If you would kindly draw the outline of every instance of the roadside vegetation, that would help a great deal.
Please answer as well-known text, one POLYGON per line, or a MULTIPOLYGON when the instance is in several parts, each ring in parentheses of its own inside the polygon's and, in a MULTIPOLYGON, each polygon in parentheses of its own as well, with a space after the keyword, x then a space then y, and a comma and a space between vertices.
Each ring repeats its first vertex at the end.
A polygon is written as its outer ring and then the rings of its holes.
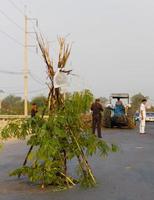
MULTIPOLYGON (((41 35, 37 35, 37 40, 45 62, 47 67, 48 77, 48 86, 49 90, 48 97, 35 97, 30 103, 34 102, 39 105, 40 112, 35 117, 17 120, 13 120, 5 126, 1 132, 1 139, 6 140, 12 137, 26 141, 29 149, 23 161, 23 165, 11 172, 10 176, 27 177, 32 182, 39 185, 43 188, 50 185, 56 188, 69 188, 79 184, 85 187, 90 187, 95 186, 97 182, 91 166, 88 159, 96 153, 101 157, 107 157, 110 152, 115 152, 118 150, 117 146, 113 144, 109 144, 105 141, 92 134, 91 128, 87 121, 86 114, 89 113, 90 106, 94 98, 92 94, 88 89, 81 92, 76 92, 72 94, 66 95, 63 94, 60 87, 55 87, 54 82, 54 78, 57 68, 63 73, 70 74, 71 70, 66 70, 65 67, 71 51, 71 46, 66 42, 64 38, 58 38, 59 47, 58 62, 55 67, 50 59, 49 52, 47 45, 41 35), (76 160, 75 166, 73 165, 74 170, 77 174, 71 175, 68 166, 71 160, 76 160), (46 112, 48 115, 47 119, 45 116, 46 112)), ((22 105, 22 100, 18 99, 17 104, 22 105)), ((12 103, 12 102, 9 97, 9 102, 12 103)), ((18 111, 18 106, 15 107, 18 111)))

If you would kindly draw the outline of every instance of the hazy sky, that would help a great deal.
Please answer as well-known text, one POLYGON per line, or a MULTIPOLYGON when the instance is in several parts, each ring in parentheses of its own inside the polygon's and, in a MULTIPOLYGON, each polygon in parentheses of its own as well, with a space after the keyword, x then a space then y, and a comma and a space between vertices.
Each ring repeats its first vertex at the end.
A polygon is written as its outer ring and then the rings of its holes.
MULTIPOLYGON (((56 41, 57 35, 65 36, 70 33, 68 40, 73 42, 72 54, 68 63, 68 67, 72 68, 79 77, 74 77, 70 87, 74 89, 90 88, 96 96, 104 96, 108 97, 112 92, 127 92, 132 95, 136 93, 140 92, 154 99, 154 94, 152 89, 154 84, 154 32, 154 0, 62 0, 0 0, 0 19, 1 23, 0 30, 0 42, 1 46, 0 51, 0 89, 3 89, 7 94, 11 92, 15 94, 23 95, 23 79, 21 75, 14 75, 1 73, 5 70, 15 72, 21 72, 23 69, 23 47, 7 37, 4 32, 15 38, 19 43, 23 44, 23 30, 18 27, 2 15, 2 11, 22 28, 24 25, 24 19, 22 14, 15 7, 11 2, 14 2, 19 9, 24 10, 24 5, 27 5, 29 17, 36 17, 39 21, 40 28, 44 35, 51 43, 51 53, 56 61, 56 41)), ((35 54, 35 48, 29 49, 29 69, 33 76, 29 78, 29 85, 30 97, 37 95, 41 93, 45 93, 46 69, 44 64, 38 55, 35 54)), ((32 33, 29 40, 30 45, 36 44, 32 33)), ((28 31, 33 31, 31 23, 28 31)))

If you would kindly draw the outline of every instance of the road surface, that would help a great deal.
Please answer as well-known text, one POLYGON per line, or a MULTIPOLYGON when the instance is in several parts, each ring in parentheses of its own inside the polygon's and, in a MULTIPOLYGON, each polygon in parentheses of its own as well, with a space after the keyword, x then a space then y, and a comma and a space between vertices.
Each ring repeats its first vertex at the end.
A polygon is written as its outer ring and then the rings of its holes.
POLYGON ((119 145, 120 151, 117 153, 110 154, 107 159, 103 159, 96 156, 90 159, 90 162, 94 171, 98 183, 96 187, 91 189, 83 189, 78 186, 69 190, 54 192, 49 188, 42 190, 37 186, 30 184, 24 179, 19 180, 15 177, 9 177, 8 175, 11 170, 19 166, 23 161, 27 148, 24 142, 22 141, 11 140, 5 143, 5 145, 0 155, 0 200, 153 200, 154 198, 154 124, 150 123, 147 126, 147 135, 142 136, 138 134, 138 129, 133 130, 115 129, 107 129, 103 130, 103 136, 105 140, 119 145))

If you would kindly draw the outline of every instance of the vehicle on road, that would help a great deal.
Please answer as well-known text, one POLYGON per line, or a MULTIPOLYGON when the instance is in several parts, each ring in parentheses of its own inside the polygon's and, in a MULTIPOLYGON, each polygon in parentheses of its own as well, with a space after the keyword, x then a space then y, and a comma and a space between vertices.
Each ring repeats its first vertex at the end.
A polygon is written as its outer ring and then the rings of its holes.
POLYGON ((114 107, 112 106, 107 106, 104 111, 103 116, 103 122, 102 122, 104 127, 109 128, 117 127, 122 128, 128 128, 132 129, 136 127, 136 123, 133 111, 132 110, 131 106, 129 102, 129 94, 125 93, 113 93, 115 94, 111 94, 110 99, 110 105, 112 105, 112 102, 116 99, 121 101, 118 102, 122 102, 120 99, 127 101, 127 105, 123 106, 125 105, 123 103, 119 104, 116 103, 114 107))
MULTIPOLYGON (((154 112, 147 112, 146 115, 146 122, 154 122, 154 112)), ((135 121, 139 121, 140 119, 139 113, 137 112, 136 111, 134 118, 135 116, 135 121)))
POLYGON ((146 115, 146 122, 154 122, 154 112, 147 112, 146 115))

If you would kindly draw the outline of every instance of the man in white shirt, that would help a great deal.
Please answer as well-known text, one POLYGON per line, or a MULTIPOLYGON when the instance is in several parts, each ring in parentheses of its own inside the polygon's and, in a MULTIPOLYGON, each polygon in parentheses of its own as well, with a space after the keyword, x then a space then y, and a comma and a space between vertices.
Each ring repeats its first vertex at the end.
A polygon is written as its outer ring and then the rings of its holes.
POLYGON ((140 134, 145 134, 145 128, 146 114, 146 106, 147 100, 145 99, 143 99, 141 104, 140 107, 140 124, 139 128, 140 134))

